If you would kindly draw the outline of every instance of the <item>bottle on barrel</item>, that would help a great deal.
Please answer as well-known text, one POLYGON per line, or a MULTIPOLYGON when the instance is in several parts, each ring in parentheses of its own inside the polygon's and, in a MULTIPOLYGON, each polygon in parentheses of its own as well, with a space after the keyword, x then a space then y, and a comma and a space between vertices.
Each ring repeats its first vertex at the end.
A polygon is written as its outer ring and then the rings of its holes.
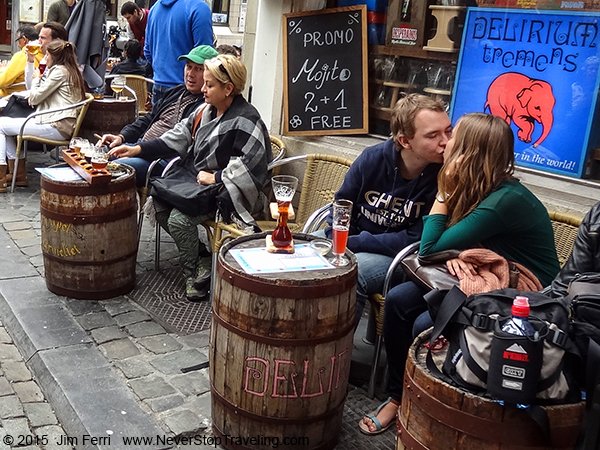
POLYGON ((290 205, 298 185, 298 180, 296 177, 287 175, 279 175, 272 177, 272 184, 273 190, 278 206, 278 218, 277 225, 271 236, 273 245, 278 248, 285 248, 290 246, 292 242, 292 234, 287 224, 290 205))
POLYGON ((487 381, 487 392, 494 398, 511 403, 527 405, 535 400, 542 367, 544 340, 530 321, 530 307, 528 298, 523 296, 515 296, 511 311, 512 316, 500 323, 500 330, 495 329, 492 340, 487 381))

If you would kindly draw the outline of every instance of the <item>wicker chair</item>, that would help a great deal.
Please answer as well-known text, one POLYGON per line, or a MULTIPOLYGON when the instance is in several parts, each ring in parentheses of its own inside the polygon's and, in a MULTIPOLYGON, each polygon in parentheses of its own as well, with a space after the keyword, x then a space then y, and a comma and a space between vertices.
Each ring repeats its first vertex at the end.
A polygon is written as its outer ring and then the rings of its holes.
MULTIPOLYGON (((313 215, 331 203, 335 194, 339 188, 352 162, 347 159, 329 155, 317 154, 310 154, 281 160, 273 165, 273 168, 306 158, 306 167, 302 184, 302 189, 294 221, 287 222, 291 232, 305 231, 306 227, 313 223, 313 215)), ((233 224, 220 223, 215 231, 216 252, 226 238, 243 236, 248 233, 233 224)), ((276 221, 270 220, 261 220, 256 222, 262 230, 273 230, 276 226, 276 221)))
MULTIPOLYGON (((28 116, 22 125, 16 139, 16 153, 14 170, 16 174, 20 160, 26 158, 27 154, 27 144, 29 141, 44 144, 44 150, 48 144, 56 148, 56 159, 58 162, 58 147, 68 145, 72 137, 78 135, 80 129, 86 114, 88 108, 93 99, 92 94, 86 93, 85 99, 79 102, 66 106, 52 109, 40 112, 34 112, 28 116), (68 138, 57 140, 47 138, 34 135, 30 135, 24 134, 25 125, 31 120, 39 116, 69 109, 79 109, 74 127, 71 134, 68 138)), ((17 177, 13 177, 10 192, 14 192, 17 177)))
POLYGON ((146 109, 146 105, 149 98, 149 87, 155 83, 152 79, 146 78, 140 75, 128 74, 115 74, 113 75, 107 75, 104 79, 109 80, 117 76, 125 77, 127 86, 130 92, 133 92, 137 103, 136 111, 136 115, 144 115, 149 113, 150 111, 146 109))
POLYGON ((555 245, 560 265, 562 268, 571 254, 578 230, 578 228, 582 221, 581 217, 566 213, 562 213, 557 211, 549 211, 549 214, 554 232, 555 245))
MULTIPOLYGON (((376 341, 368 389, 368 395, 373 399, 375 392, 375 387, 380 355, 383 343, 384 304, 387 293, 391 287, 391 280, 401 260, 408 255, 418 251, 419 247, 419 241, 406 247, 395 257, 387 272, 383 289, 383 293, 374 295, 369 298, 374 316, 376 325, 376 341)), ((581 217, 555 211, 549 211, 549 214, 554 232, 554 240, 560 266, 563 267, 571 254, 577 234, 578 228, 582 221, 581 217)))

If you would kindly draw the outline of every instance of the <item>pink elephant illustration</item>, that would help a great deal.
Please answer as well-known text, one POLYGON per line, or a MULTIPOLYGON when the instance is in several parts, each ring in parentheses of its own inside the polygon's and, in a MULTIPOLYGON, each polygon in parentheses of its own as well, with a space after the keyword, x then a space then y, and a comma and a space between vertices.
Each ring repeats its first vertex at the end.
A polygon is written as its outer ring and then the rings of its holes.
POLYGON ((555 103, 555 98, 552 91, 552 86, 546 81, 534 79, 520 73, 508 72, 498 76, 490 85, 487 94, 487 99, 484 109, 489 108, 491 114, 502 118, 510 125, 511 119, 519 129, 517 135, 518 139, 526 143, 531 142, 536 121, 540 123, 544 130, 532 147, 538 147, 548 136, 553 126, 553 110, 555 103))

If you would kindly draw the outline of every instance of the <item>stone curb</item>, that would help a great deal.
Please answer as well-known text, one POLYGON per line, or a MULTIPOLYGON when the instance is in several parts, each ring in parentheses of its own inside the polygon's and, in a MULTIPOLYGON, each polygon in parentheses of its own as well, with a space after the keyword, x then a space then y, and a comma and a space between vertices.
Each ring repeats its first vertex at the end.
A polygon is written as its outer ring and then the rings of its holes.
POLYGON ((142 449, 167 447, 145 445, 124 445, 123 436, 165 436, 164 432, 139 405, 131 392, 81 327, 63 307, 59 300, 45 289, 44 280, 39 276, 32 277, 0 281, 0 312, 5 326, 18 348, 22 349, 26 361, 55 410, 57 416, 69 436, 77 439, 71 443, 78 448, 142 449), (95 444, 83 442, 84 436, 99 438, 95 444), (44 297, 40 296, 41 291, 45 291, 44 297))

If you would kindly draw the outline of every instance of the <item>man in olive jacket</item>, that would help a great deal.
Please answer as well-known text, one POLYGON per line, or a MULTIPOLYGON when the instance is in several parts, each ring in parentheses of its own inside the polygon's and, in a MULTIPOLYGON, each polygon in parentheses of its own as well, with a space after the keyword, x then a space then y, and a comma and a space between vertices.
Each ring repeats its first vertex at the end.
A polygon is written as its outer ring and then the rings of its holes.
POLYGON ((48 22, 52 21, 60 23, 64 26, 67 22, 70 16, 75 4, 75 0, 58 0, 51 4, 48 10, 47 19, 48 22))

